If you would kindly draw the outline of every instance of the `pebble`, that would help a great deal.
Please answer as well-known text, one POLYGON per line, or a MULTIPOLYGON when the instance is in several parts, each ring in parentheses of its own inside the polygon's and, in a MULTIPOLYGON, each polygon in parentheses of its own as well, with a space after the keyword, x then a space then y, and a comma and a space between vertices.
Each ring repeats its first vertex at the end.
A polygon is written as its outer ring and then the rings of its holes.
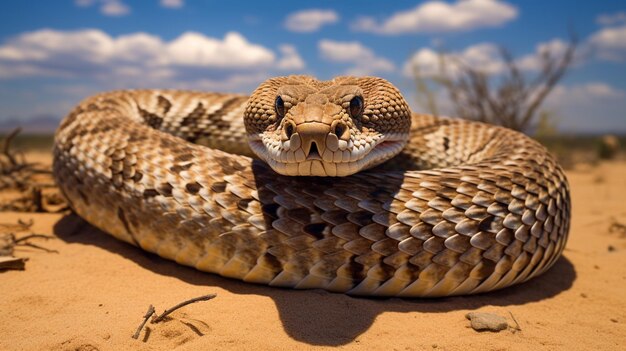
POLYGON ((508 325, 506 318, 495 314, 478 312, 471 312, 466 314, 466 318, 470 320, 472 328, 477 331, 489 331, 498 332, 502 330, 507 329, 508 325))

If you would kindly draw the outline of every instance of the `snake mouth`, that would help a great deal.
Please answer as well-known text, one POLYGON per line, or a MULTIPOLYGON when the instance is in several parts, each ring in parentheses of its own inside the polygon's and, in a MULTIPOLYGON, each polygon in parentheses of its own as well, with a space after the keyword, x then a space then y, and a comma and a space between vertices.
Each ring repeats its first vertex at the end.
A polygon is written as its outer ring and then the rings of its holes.
POLYGON ((395 156, 403 149, 407 142, 406 135, 392 135, 378 140, 368 145, 361 144, 356 147, 354 142, 343 150, 330 151, 327 147, 321 156, 317 147, 312 148, 306 156, 299 149, 291 150, 288 145, 271 141, 267 142, 265 138, 259 137, 249 139, 250 146, 254 153, 267 163, 273 170, 282 175, 295 176, 348 176, 358 172, 378 165, 395 156))

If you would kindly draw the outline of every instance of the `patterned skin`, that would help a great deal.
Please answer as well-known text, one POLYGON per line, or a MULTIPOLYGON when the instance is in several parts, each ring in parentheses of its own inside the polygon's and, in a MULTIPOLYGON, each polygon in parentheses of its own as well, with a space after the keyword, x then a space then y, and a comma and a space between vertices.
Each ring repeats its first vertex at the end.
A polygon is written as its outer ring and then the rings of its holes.
POLYGON ((318 81, 309 77, 281 77, 266 81, 252 94, 244 116, 244 120, 252 150, 279 174, 297 176, 347 176, 380 164, 392 158, 402 150, 408 140, 411 120, 411 113, 403 97, 395 87, 383 79, 342 77, 329 81, 318 81))
POLYGON ((570 219, 569 189, 565 176, 553 157, 538 143, 515 131, 479 123, 410 113, 404 99, 391 84, 379 78, 340 77, 323 83, 310 77, 294 76, 266 80, 249 98, 239 95, 177 91, 120 91, 101 94, 83 101, 63 120, 55 136, 54 176, 75 211, 88 222, 120 239, 171 260, 205 271, 254 283, 303 289, 318 288, 358 295, 399 296, 444 296, 485 292, 523 282, 546 271, 558 259, 566 243, 570 219), (328 175, 295 177, 288 174, 328 175), (362 105, 352 101, 360 96, 362 105))

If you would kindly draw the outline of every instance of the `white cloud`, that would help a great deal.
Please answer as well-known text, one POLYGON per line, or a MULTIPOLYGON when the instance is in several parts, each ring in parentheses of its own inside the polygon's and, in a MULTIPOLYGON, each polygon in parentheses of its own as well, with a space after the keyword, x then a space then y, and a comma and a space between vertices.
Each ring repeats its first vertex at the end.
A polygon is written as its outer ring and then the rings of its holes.
POLYGON ((590 37, 589 42, 596 51, 599 58, 611 61, 622 61, 626 60, 626 25, 615 27, 610 27, 602 29, 595 33, 590 37))
POLYGON ((75 4, 80 7, 87 7, 100 3, 100 12, 107 16, 111 16, 118 17, 126 15, 130 13, 131 11, 130 7, 121 0, 74 0, 75 4))
POLYGON ((184 0, 160 0, 160 5, 163 7, 176 9, 181 8, 184 6, 184 0))
MULTIPOLYGON (((462 51, 441 53, 431 48, 424 48, 414 53, 408 61, 404 64, 403 71, 404 75, 408 77, 413 77, 416 72, 425 77, 432 77, 442 74, 441 64, 445 62, 445 72, 454 76, 460 72, 460 65, 466 65, 487 74, 496 75, 504 72, 506 68, 506 64, 503 59, 499 47, 492 43, 480 43, 467 47, 462 51)), ((514 60, 519 69, 526 71, 537 71, 541 69, 542 63, 542 58, 545 53, 549 53, 552 57, 558 58, 564 55, 567 49, 568 43, 560 39, 556 38, 546 42, 539 43, 533 53, 524 55, 514 60)))
POLYGON ((144 33, 135 33, 114 38, 99 30, 93 29, 74 31, 60 31, 44 29, 38 31, 25 33, 0 46, 0 60, 34 64, 51 62, 58 66, 62 63, 54 60, 74 60, 67 63, 70 69, 77 61, 93 63, 130 62, 148 66, 163 65, 196 66, 215 68, 249 68, 259 66, 267 66, 274 62, 275 56, 271 50, 249 42, 240 34, 236 32, 227 33, 223 39, 209 37, 193 32, 187 32, 168 43, 162 41, 159 37, 144 33))
POLYGON ((345 73, 351 75, 363 76, 379 72, 390 72, 395 70, 395 65, 387 59, 378 56, 369 48, 356 41, 342 42, 323 39, 317 44, 321 55, 324 59, 335 62, 344 63, 350 63, 354 65, 345 73))
POLYGON ((356 31, 370 32, 391 35, 396 34, 426 32, 441 32, 464 31, 484 27, 492 27, 501 25, 516 18, 518 14, 517 8, 505 2, 493 0, 458 0, 454 3, 448 3, 436 0, 432 0, 421 4, 410 10, 396 13, 389 18, 381 22, 371 17, 362 17, 352 24, 352 29, 356 31))
MULTIPOLYGON (((126 35, 122 35, 116 38, 109 37, 106 33, 93 33, 102 35, 102 41, 106 43, 101 46, 109 48, 99 52, 107 61, 116 60, 131 62, 144 62, 150 65, 156 64, 155 57, 159 51, 163 51, 165 44, 159 37, 145 33, 135 33, 126 35)), ((84 46, 74 47, 72 51, 81 51, 84 46)), ((73 34, 78 37, 86 34, 83 32, 77 32, 73 34)))
POLYGON ((236 32, 231 32, 226 34, 223 40, 204 36, 203 34, 188 31, 167 45, 164 61, 176 65, 199 66, 222 68, 249 68, 257 66, 268 66, 273 63, 275 56, 273 52, 259 45, 251 44, 240 34, 236 32))
POLYGON ((335 11, 331 10, 310 9, 296 12, 288 15, 285 21, 285 26, 288 30, 296 32, 313 32, 319 30, 322 26, 335 23, 339 21, 339 16, 335 11))
POLYGON ((112 16, 122 16, 126 15, 130 13, 130 7, 122 2, 113 0, 114 1, 106 1, 102 4, 101 8, 101 12, 105 15, 112 16))
POLYGON ((536 71, 541 69, 543 62, 542 57, 548 54, 552 57, 562 57, 566 52, 569 44, 561 39, 555 38, 550 41, 541 43, 538 44, 534 53, 523 56, 517 60, 518 67, 523 70, 536 71))
POLYGON ((604 133, 611 132, 623 132, 625 127, 624 122, 624 112, 626 108, 626 91, 617 88, 602 82, 591 82, 573 85, 557 85, 545 101, 545 108, 558 116, 559 129, 566 131, 578 131, 604 133))
POLYGON ((430 48, 423 48, 413 54, 405 64, 403 70, 404 75, 408 77, 413 77, 416 72, 422 76, 426 77, 439 76, 445 68, 446 73, 454 76, 460 72, 460 65, 466 65, 489 74, 497 74, 502 72, 505 67, 505 65, 500 56, 499 49, 497 46, 491 43, 480 43, 471 46, 460 52, 442 53, 430 48), (446 66, 441 66, 444 62, 446 66))
MULTIPOLYGON (((173 86, 174 88, 199 90, 208 91, 231 91, 240 90, 244 87, 254 87, 264 80, 268 78, 267 72, 258 72, 251 74, 234 74, 223 79, 201 79, 197 81, 181 83, 173 86)), ((249 89, 245 93, 249 93, 253 90, 249 89)))
POLYGON ((443 58, 438 52, 430 48, 423 48, 414 53, 405 63, 403 69, 403 74, 407 77, 413 77, 418 74, 422 76, 429 77, 436 76, 441 73, 440 65, 443 58))
POLYGON ((45 29, 37 31, 25 33, 11 40, 4 45, 0 46, 0 60, 30 62, 45 61, 50 59, 54 56, 70 58, 75 60, 95 62, 105 59, 110 54, 113 49, 113 39, 103 32, 96 30, 86 30, 70 32, 64 32, 45 29))
POLYGON ((294 46, 290 45, 282 45, 278 48, 282 55, 282 57, 277 63, 277 67, 282 70, 300 70, 305 67, 305 63, 299 54, 294 46))
POLYGON ((21 34, 0 46, 0 79, 39 76, 71 77, 85 80, 112 81, 134 86, 140 84, 173 86, 178 81, 192 86, 201 81, 210 82, 214 86, 235 86, 232 84, 247 84, 252 80, 258 83, 259 75, 268 76, 275 69, 297 70, 304 67, 304 63, 293 46, 287 45, 280 46, 280 60, 272 50, 250 42, 240 34, 235 32, 227 33, 222 39, 209 37, 199 33, 187 32, 170 41, 164 41, 160 37, 145 33, 134 33, 113 37, 99 30, 91 29, 72 31, 59 31, 46 29, 21 34))
POLYGON ((319 47, 322 57, 331 61, 340 62, 354 62, 364 57, 370 57, 374 56, 373 51, 360 43, 355 41, 347 42, 341 42, 324 39, 319 42, 319 47))
POLYGON ((606 26, 623 23, 626 23, 626 12, 616 12, 618 13, 610 14, 604 14, 597 16, 596 21, 597 23, 601 25, 606 26))
POLYGON ((613 87, 603 82, 590 82, 590 83, 568 86, 560 85, 555 87, 549 99, 552 104, 567 105, 581 105, 586 104, 592 101, 603 100, 621 99, 626 95, 625 91, 613 87))

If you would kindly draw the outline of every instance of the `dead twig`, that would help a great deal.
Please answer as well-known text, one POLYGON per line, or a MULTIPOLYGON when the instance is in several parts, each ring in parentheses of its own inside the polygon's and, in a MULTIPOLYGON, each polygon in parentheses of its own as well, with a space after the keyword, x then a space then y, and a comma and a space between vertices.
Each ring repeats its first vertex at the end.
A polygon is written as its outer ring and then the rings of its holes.
POLYGON ((508 311, 508 312, 515 323, 516 325, 513 329, 517 331, 522 331, 522 330, 519 323, 518 322, 512 313, 513 312, 508 311))
POLYGON ((41 189, 39 186, 35 186, 31 188, 31 196, 34 209, 34 212, 44 212, 42 194, 41 189))
POLYGON ((48 253, 58 253, 58 251, 56 250, 46 248, 27 241, 30 239, 44 239, 46 240, 55 239, 55 237, 42 234, 35 234, 33 233, 20 238, 15 237, 13 234, 9 234, 13 237, 13 243, 14 247, 21 246, 25 246, 30 247, 44 251, 48 253))
POLYGON ((49 249, 32 243, 26 242, 15 246, 24 246, 33 248, 38 249, 44 251, 48 253, 60 253, 56 250, 52 249, 49 249))
POLYGON ((138 339, 141 332, 150 317, 152 317, 151 324, 157 323, 161 321, 170 314, 180 308, 195 302, 211 300, 217 296, 216 294, 209 294, 184 301, 166 310, 160 315, 156 315, 155 309, 153 305, 150 305, 145 315, 143 320, 132 337, 134 339, 138 339))
POLYGON ((15 238, 14 241, 17 244, 24 241, 34 238, 39 238, 47 240, 51 239, 55 239, 55 237, 47 235, 41 234, 30 234, 20 238, 15 238))
POLYGON ((31 234, 18 238, 12 233, 0 234, 0 253, 9 255, 13 253, 15 247, 30 247, 44 251, 48 253, 58 253, 58 250, 49 249, 39 245, 30 242, 27 240, 34 239, 46 239, 44 240, 54 239, 55 237, 42 234, 31 234))
POLYGON ((34 222, 31 218, 28 222, 23 221, 22 219, 18 219, 18 220, 17 224, 9 223, 0 223, 0 233, 19 232, 24 232, 30 230, 30 229, 34 222))
POLYGON ((29 259, 27 258, 20 258, 9 256, 0 256, 0 271, 3 270, 24 270, 25 268, 25 262, 29 259))
POLYGON ((216 297, 216 294, 208 294, 210 295, 206 295, 190 299, 182 302, 164 311, 162 314, 155 317, 151 320, 151 323, 157 323, 176 310, 185 306, 189 304, 201 301, 205 301, 210 300, 216 297))
POLYGON ((18 218, 18 224, 22 226, 27 229, 28 229, 34 224, 34 220, 31 218, 27 221, 25 221, 20 218, 19 220, 18 218))
POLYGON ((146 313, 143 318, 145 318, 143 320, 132 337, 134 339, 138 339, 142 329, 143 329, 149 318, 154 314, 155 314, 155 309, 153 305, 150 305, 146 313))

